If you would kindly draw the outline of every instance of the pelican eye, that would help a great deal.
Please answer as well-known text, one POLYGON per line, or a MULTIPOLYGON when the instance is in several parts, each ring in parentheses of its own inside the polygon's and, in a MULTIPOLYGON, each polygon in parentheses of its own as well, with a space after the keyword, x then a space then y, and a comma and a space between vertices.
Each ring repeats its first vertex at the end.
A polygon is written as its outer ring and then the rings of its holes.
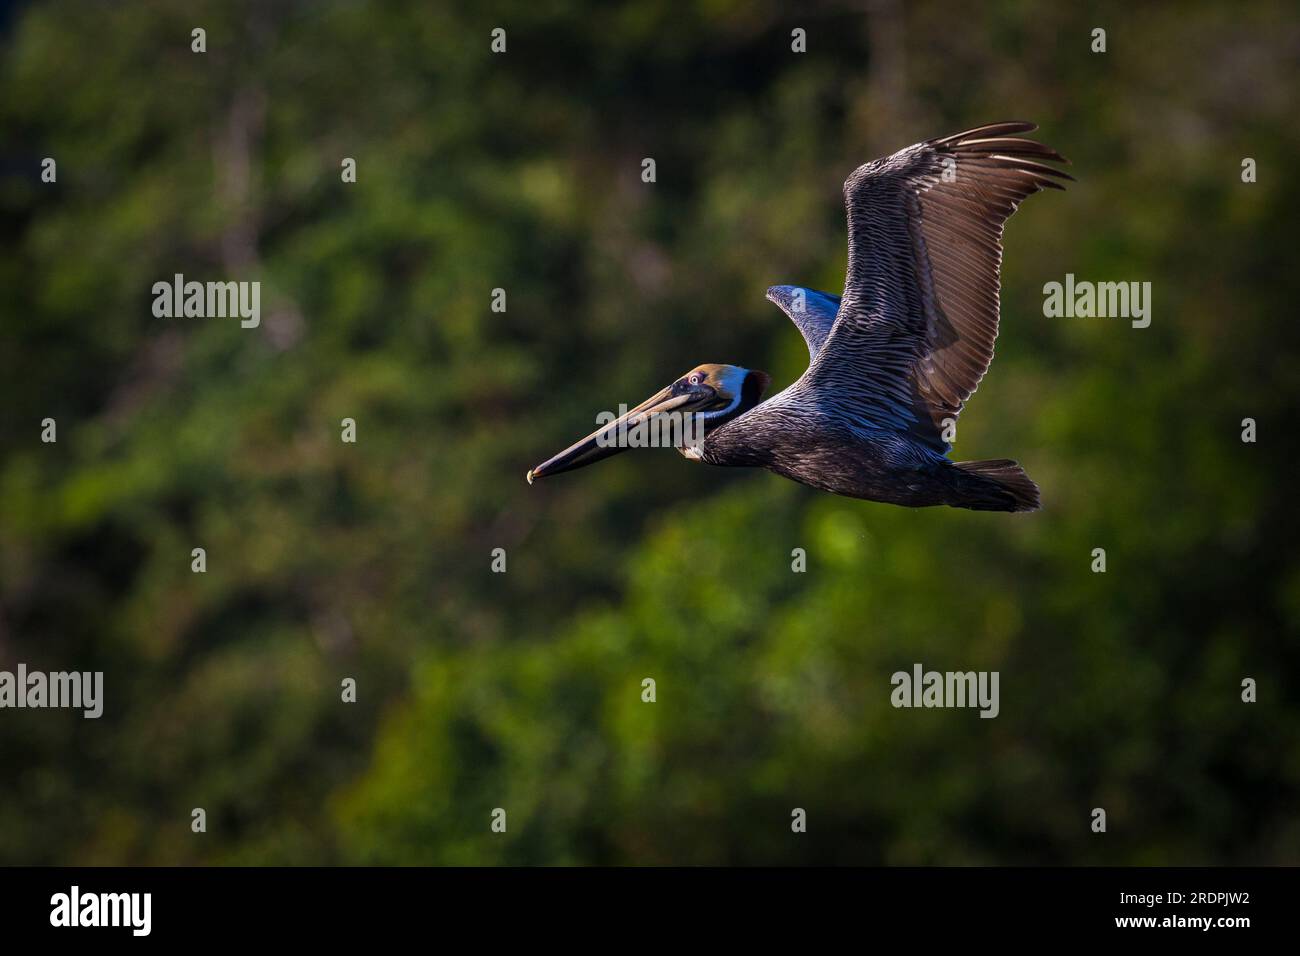
POLYGON ((699 373, 694 373, 689 376, 688 381, 691 386, 699 386, 703 380, 703 376, 699 373))

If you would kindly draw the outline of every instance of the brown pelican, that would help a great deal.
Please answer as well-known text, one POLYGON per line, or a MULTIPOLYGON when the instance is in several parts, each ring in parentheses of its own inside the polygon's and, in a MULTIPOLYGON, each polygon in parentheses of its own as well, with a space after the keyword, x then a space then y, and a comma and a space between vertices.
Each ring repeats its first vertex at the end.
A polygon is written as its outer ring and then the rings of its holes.
POLYGON ((584 466, 623 450, 628 444, 617 439, 627 428, 675 414, 695 416, 701 435, 677 445, 686 457, 716 465, 761 467, 807 485, 841 495, 913 507, 940 505, 991 511, 1033 511, 1039 507, 1039 491, 1017 462, 1005 459, 955 462, 946 457, 951 447, 946 436, 991 363, 998 326, 1001 235, 1005 221, 1028 195, 1072 177, 1042 161, 1069 162, 1046 145, 1014 135, 1037 129, 1026 122, 1000 122, 917 144, 857 168, 843 185, 848 224, 848 263, 843 296, 792 286, 770 287, 766 296, 786 312, 805 338, 811 362, 801 378, 764 402, 768 374, 731 365, 702 364, 652 397, 528 472, 528 481, 584 466))

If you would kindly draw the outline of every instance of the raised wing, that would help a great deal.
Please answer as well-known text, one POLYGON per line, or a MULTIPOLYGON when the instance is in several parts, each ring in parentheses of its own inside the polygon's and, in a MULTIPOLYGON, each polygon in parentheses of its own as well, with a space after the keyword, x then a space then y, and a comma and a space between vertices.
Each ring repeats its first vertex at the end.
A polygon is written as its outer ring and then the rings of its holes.
POLYGON ((1026 196, 1072 177, 1040 161, 1069 162, 1048 146, 1011 135, 1035 130, 1033 123, 1004 122, 921 143, 857 168, 843 187, 848 218, 848 269, 837 320, 799 385, 867 424, 901 431, 944 454, 950 447, 941 437, 945 417, 955 419, 990 365, 998 326, 1002 226, 1026 196))
POLYGON ((785 285, 768 288, 766 297, 783 310, 803 335, 810 353, 810 360, 814 359, 833 326, 840 304, 840 297, 816 290, 794 286, 785 285))

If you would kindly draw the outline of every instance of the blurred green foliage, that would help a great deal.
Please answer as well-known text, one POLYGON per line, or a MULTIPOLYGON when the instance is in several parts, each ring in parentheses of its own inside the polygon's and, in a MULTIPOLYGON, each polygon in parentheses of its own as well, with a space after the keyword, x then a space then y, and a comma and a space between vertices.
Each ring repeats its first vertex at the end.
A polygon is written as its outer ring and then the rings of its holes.
POLYGON ((100 721, 53 711, 0 711, 0 861, 10 863, 1300 863, 1300 585, 1292 428, 1297 400, 1297 46, 1294 4, 827 4, 796 14, 775 3, 251 3, 32 4, 13 13, 3 39, 0 195, 0 667, 104 670, 108 703, 100 721), (783 281, 839 291, 845 251, 839 183, 858 163, 921 139, 1005 118, 1030 118, 1074 164, 1076 186, 1028 201, 1007 229, 999 357, 963 419, 955 458, 1018 457, 1043 488, 1045 510, 1029 517, 902 509, 824 496, 769 475, 692 466, 670 452, 639 452, 529 488, 524 470, 591 428, 596 412, 639 399, 701 361, 767 368, 782 385, 803 370, 804 343, 762 292, 783 281), (931 669, 1001 671, 1001 716, 889 707, 890 675, 919 661, 931 669), (1153 283, 1154 323, 1043 318, 1042 286, 1067 274, 1153 283), (153 318, 150 286, 179 272, 192 279, 260 279, 263 321, 153 318), (358 678, 359 702, 340 703, 340 680, 358 678), (208 833, 190 833, 190 809, 207 808, 208 833), (58 444, 39 442, 42 418, 58 420, 58 444), (489 832, 492 808, 508 809, 508 833, 489 832), (808 833, 790 833, 791 808, 808 810, 808 833), (190 549, 207 549, 207 574, 190 573, 190 549), (338 440, 342 417, 357 419, 357 444, 338 440), (57 184, 39 182, 43 157, 58 160, 57 184), (1240 703, 1245 676, 1259 681, 1259 703, 1240 703), (808 30, 808 53, 790 53, 792 28, 808 30), (1107 28, 1108 53, 1089 51, 1093 27, 1107 28), (1242 157, 1258 160, 1258 183, 1240 181, 1242 157), (1107 549, 1107 574, 1090 573, 1092 548, 1107 549), (1104 837, 1088 830, 1096 806, 1110 815, 1104 837), (507 29, 507 54, 488 51, 495 26, 507 29), (193 27, 207 29, 207 54, 189 51, 193 27), (1240 441, 1245 416, 1259 421, 1259 443, 1240 441), (658 182, 640 182, 641 158, 656 158, 658 182), (808 573, 790 573, 794 547, 808 550, 808 573), (357 159, 357 183, 340 182, 342 158, 357 159), (495 547, 507 549, 508 573, 488 570, 495 547), (642 678, 657 680, 657 703, 641 702, 642 678), (508 312, 488 309, 496 287, 508 290, 508 312))

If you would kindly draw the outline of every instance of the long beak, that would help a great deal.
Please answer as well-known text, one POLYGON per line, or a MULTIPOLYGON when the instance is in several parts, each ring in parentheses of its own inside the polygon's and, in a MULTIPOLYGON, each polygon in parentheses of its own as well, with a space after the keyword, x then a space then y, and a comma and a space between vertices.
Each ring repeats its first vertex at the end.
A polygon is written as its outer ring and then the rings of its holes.
POLYGON ((622 416, 603 426, 573 445, 528 471, 526 478, 530 485, 535 478, 545 477, 586 466, 627 450, 627 446, 621 439, 629 429, 658 415, 673 411, 685 411, 707 403, 715 398, 714 390, 706 387, 700 391, 674 395, 670 386, 660 391, 622 416))

